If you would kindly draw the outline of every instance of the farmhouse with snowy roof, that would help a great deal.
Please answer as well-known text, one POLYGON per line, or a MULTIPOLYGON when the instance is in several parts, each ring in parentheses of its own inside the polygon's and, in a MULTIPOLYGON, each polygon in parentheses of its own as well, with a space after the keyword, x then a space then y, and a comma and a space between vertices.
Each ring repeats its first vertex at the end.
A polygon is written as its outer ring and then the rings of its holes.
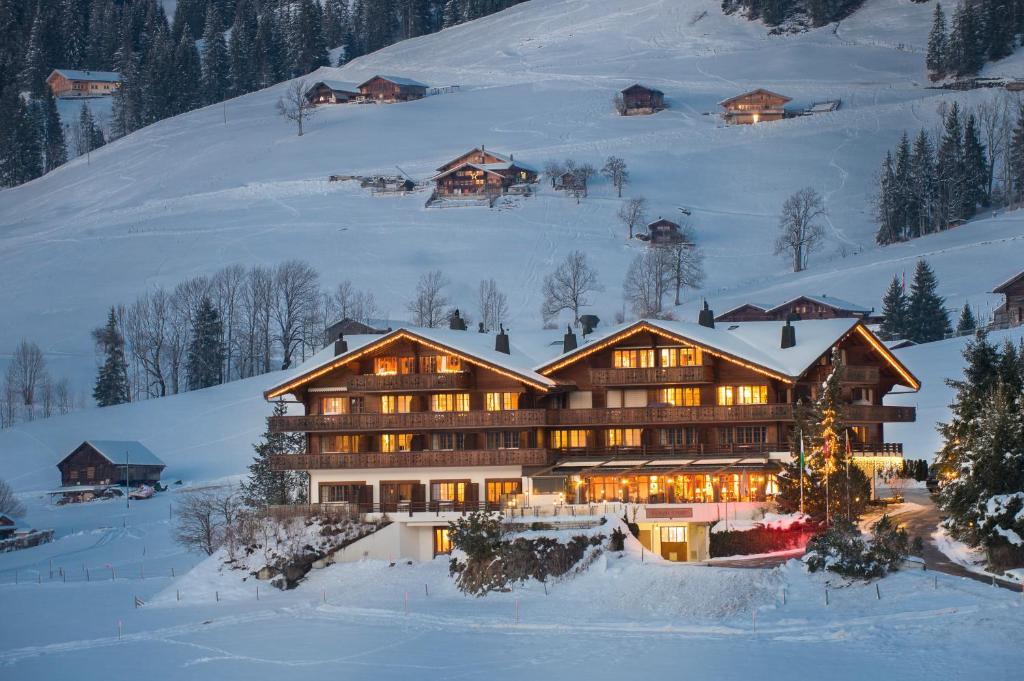
POLYGON ((1004 294, 1004 302, 994 312, 993 320, 994 326, 1001 327, 1024 325, 1024 271, 1021 271, 995 288, 992 293, 1004 294))
POLYGON ((487 150, 483 145, 455 158, 437 169, 437 173, 432 179, 435 183, 438 196, 446 197, 472 195, 480 196, 506 193, 512 186, 535 182, 539 174, 532 166, 515 160, 513 155, 506 155, 487 150))
POLYGON ((518 346, 503 329, 496 335, 454 329, 398 328, 390 333, 343 337, 288 374, 263 394, 269 401, 291 396, 305 407, 305 414, 270 417, 270 431, 304 433, 306 452, 272 456, 274 469, 309 472, 311 504, 341 504, 366 513, 388 513, 394 525, 346 553, 353 561, 362 557, 427 559, 450 550, 448 521, 467 511, 480 509, 550 513, 558 506, 619 501, 637 504, 641 542, 670 561, 707 559, 709 527, 719 519, 723 501, 736 518, 754 518, 775 495, 782 463, 789 460, 798 403, 816 397, 836 347, 846 366, 842 386, 844 415, 855 463, 867 467, 902 460, 902 444, 884 442, 884 423, 914 421, 915 408, 883 405, 883 397, 898 385, 917 391, 920 383, 859 319, 750 322, 716 327, 709 309, 694 323, 640 319, 579 340, 571 329, 556 348, 539 344, 532 355, 518 346))
POLYGON ((779 304, 746 303, 731 309, 715 318, 719 322, 769 321, 767 320, 783 321, 790 319, 818 319, 857 318, 869 323, 878 323, 883 319, 873 314, 874 310, 852 302, 826 295, 801 295, 779 304))
POLYGON ((729 124, 753 124, 761 122, 781 120, 786 116, 784 105, 789 102, 791 98, 761 88, 735 96, 720 102, 724 110, 723 116, 729 124))
POLYGON ((359 86, 353 83, 333 80, 322 80, 316 82, 307 90, 305 96, 312 105, 346 103, 354 100, 360 96, 359 86))
POLYGON ((51 72, 46 81, 55 97, 94 97, 110 95, 121 85, 121 75, 116 72, 67 69, 56 69, 51 72))
POLYGON ((152 484, 158 481, 165 466, 164 462, 138 441, 89 440, 82 443, 63 459, 57 466, 61 474, 61 484, 65 487, 81 485, 121 485, 152 484))
POLYGON ((359 91, 362 97, 368 100, 386 103, 416 100, 424 97, 428 88, 426 84, 407 78, 395 76, 376 75, 358 86, 359 91))
POLYGON ((664 101, 664 93, 658 89, 647 87, 638 83, 621 91, 617 103, 621 116, 652 114, 665 108, 664 101))

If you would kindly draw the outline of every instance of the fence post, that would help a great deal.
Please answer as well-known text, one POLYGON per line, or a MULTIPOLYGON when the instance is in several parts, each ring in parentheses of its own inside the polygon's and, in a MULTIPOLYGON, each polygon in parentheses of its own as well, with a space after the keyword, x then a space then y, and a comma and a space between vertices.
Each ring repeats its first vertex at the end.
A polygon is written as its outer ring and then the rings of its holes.
POLYGON ((876 600, 880 600, 880 591, 878 583, 876 582, 875 586, 876 594, 876 600))
POLYGON ((216 602, 219 602, 219 591, 215 591, 215 596, 216 602))
POLYGON ((429 597, 429 589, 427 584, 425 582, 424 586, 425 592, 425 596, 428 597, 429 597))
POLYGON ((824 590, 825 600, 825 605, 828 606, 829 604, 829 594, 828 589, 826 586, 824 590))
POLYGON ((176 589, 176 601, 180 601, 180 589, 176 589))
POLYGON ((520 602, 518 598, 515 601, 515 624, 519 625, 520 621, 520 602))

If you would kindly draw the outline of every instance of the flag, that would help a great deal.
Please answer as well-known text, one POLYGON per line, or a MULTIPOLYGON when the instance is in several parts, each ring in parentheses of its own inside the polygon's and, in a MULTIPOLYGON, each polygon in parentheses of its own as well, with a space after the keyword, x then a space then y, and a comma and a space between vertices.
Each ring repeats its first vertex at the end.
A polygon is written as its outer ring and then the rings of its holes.
POLYGON ((799 463, 800 469, 802 472, 805 468, 805 463, 804 442, 801 433, 799 436, 799 463))
POLYGON ((845 442, 845 453, 847 458, 852 457, 852 448, 848 430, 845 434, 846 439, 845 442))

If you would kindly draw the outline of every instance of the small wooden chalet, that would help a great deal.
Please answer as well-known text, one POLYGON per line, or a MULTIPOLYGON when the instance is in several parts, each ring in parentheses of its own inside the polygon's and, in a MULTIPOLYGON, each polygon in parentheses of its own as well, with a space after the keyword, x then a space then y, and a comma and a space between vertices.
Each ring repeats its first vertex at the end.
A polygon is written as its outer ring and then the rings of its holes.
POLYGON ((664 101, 664 95, 662 91, 639 84, 635 84, 621 91, 621 101, 620 114, 625 115, 641 115, 652 114, 665 108, 664 101))
POLYGON ((345 318, 328 326, 325 335, 331 344, 341 335, 348 336, 352 335, 383 334, 389 332, 391 328, 402 325, 391 320, 384 320, 372 319, 361 321, 349 318, 345 318))
POLYGON ((516 161, 513 155, 506 155, 487 150, 482 146, 463 154, 437 169, 438 173, 432 179, 435 183, 438 196, 452 196, 504 194, 513 186, 536 182, 538 174, 536 170, 529 165, 516 161))
POLYGON ((647 234, 648 240, 651 245, 670 245, 682 243, 685 241, 680 225, 666 219, 660 218, 647 226, 647 234))
POLYGON ((57 465, 61 473, 61 484, 65 487, 81 485, 93 486, 98 485, 122 485, 153 484, 159 480, 165 464, 147 448, 137 441, 118 441, 92 440, 83 442, 57 465))
POLYGON ((825 295, 802 295, 776 305, 757 303, 746 303, 730 310, 716 317, 714 321, 725 322, 780 321, 803 319, 824 319, 853 318, 860 319, 867 323, 878 323, 883 319, 873 314, 874 310, 852 302, 825 295))
POLYGON ((784 106, 791 98, 760 88, 749 92, 738 95, 720 102, 724 110, 724 119, 731 124, 753 124, 761 122, 781 120, 786 116, 784 106))
POLYGON ((363 99, 386 103, 415 100, 425 97, 428 86, 412 79, 394 76, 376 75, 358 86, 359 93, 363 99))
POLYGON ((17 525, 16 521, 11 517, 5 514, 0 514, 0 539, 5 539, 14 535, 17 525))
POLYGON ((1004 303, 994 311, 993 322, 997 327, 1007 327, 1024 325, 1024 271, 1021 271, 994 289, 993 293, 1004 295, 1004 303))
POLYGON ((121 85, 121 75, 116 72, 65 69, 56 69, 51 72, 46 81, 55 97, 94 97, 110 95, 121 85))
POLYGON ((313 105, 346 103, 354 100, 360 95, 359 86, 353 83, 331 80, 323 80, 315 83, 306 92, 306 99, 313 105))

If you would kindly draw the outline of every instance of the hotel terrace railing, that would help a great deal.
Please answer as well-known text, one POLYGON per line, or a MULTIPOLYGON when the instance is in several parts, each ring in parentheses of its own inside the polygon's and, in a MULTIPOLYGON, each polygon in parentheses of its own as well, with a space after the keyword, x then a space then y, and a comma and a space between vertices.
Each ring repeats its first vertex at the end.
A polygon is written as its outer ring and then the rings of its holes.
POLYGON ((694 366, 639 368, 595 368, 590 370, 591 383, 599 386, 677 384, 692 383, 711 383, 714 379, 713 366, 694 366))
POLYGON ((345 379, 346 387, 353 391, 366 391, 371 392, 437 390, 444 390, 465 389, 470 387, 471 379, 468 372, 455 372, 451 373, 419 373, 384 375, 367 374, 350 376, 345 379))
POLYGON ((545 449, 530 448, 522 449, 466 450, 430 450, 403 452, 375 452, 308 454, 284 454, 271 456, 271 466, 275 470, 356 469, 379 468, 434 467, 457 466, 545 466, 553 463, 553 453, 545 449))
MULTIPOLYGON (((418 412, 393 414, 367 413, 303 416, 278 416, 269 418, 270 432, 307 432, 404 431, 473 428, 526 428, 544 426, 575 427, 602 426, 636 426, 787 421, 793 420, 795 407, 791 404, 764 404, 758 405, 681 407, 662 406, 654 407, 597 408, 548 410, 528 409, 502 411, 418 412)), ((914 422, 917 410, 913 407, 878 405, 843 405, 843 419, 848 422, 914 422)))
MULTIPOLYGON (((878 382, 880 377, 879 367, 866 365, 847 365, 843 367, 843 372, 842 383, 861 383, 874 384, 878 382)), ((814 372, 815 380, 824 380, 833 370, 832 366, 818 366, 814 372)))

